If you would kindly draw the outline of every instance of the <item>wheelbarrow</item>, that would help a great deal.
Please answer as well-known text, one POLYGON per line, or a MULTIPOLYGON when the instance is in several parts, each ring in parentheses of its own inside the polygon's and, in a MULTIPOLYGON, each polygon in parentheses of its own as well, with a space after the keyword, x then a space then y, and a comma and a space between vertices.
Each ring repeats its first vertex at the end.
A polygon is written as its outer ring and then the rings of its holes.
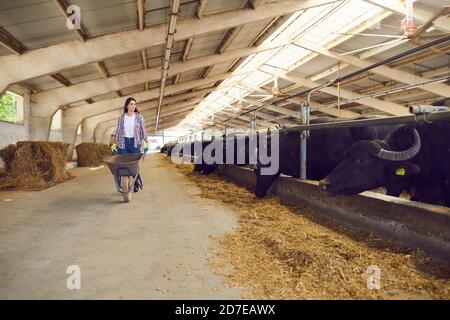
POLYGON ((139 174, 140 165, 143 161, 145 157, 145 153, 141 153, 137 154, 119 154, 113 155, 103 160, 108 166, 110 170, 113 175, 117 191, 122 194, 125 202, 130 202, 131 198, 131 193, 133 189, 135 183, 137 180, 142 188, 142 181, 139 174))

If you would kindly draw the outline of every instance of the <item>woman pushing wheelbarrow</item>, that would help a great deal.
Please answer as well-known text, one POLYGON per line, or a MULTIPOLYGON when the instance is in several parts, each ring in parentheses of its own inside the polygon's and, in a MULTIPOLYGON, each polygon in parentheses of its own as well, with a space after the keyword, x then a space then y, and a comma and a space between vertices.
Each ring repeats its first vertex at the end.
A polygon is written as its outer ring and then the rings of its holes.
POLYGON ((139 174, 140 165, 143 160, 148 149, 147 144, 148 143, 144 120, 143 116, 139 112, 136 105, 136 100, 130 97, 125 100, 124 111, 119 118, 114 140, 112 147, 113 155, 105 160, 112 173, 114 176, 117 190, 124 195, 124 201, 129 202, 131 198, 131 191, 138 192, 143 186, 142 180, 139 174))

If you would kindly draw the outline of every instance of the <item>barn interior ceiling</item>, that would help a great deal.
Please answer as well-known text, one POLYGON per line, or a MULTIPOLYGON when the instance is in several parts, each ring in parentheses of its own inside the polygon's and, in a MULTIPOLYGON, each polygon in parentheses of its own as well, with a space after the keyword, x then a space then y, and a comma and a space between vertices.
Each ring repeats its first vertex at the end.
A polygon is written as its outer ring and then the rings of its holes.
MULTIPOLYGON (((351 73, 394 55, 447 35, 450 31, 450 10, 446 0, 414 1, 414 27, 407 38, 401 26, 407 12, 405 1, 395 0, 282 0, 159 0, 155 1, 133 0, 51 0, 5 0, 0 2, 0 66, 1 72, 0 93, 15 83, 32 91, 32 113, 37 117, 50 117, 59 109, 78 121, 94 121, 105 130, 113 130, 125 96, 135 96, 144 113, 149 131, 159 131, 173 127, 194 130, 213 124, 220 129, 224 128, 223 120, 234 118, 225 125, 248 130, 249 120, 256 118, 258 129, 265 129, 280 124, 290 126, 302 123, 297 104, 303 97, 286 100, 282 103, 265 107, 252 114, 244 112, 271 99, 302 92, 351 73), (81 12, 80 29, 69 29, 65 24, 72 11, 66 9, 75 4, 81 12)), ((312 101, 313 117, 324 115, 351 119, 362 114, 403 115, 411 104, 426 104, 450 95, 448 83, 450 42, 446 42, 363 73, 315 93, 312 101)))

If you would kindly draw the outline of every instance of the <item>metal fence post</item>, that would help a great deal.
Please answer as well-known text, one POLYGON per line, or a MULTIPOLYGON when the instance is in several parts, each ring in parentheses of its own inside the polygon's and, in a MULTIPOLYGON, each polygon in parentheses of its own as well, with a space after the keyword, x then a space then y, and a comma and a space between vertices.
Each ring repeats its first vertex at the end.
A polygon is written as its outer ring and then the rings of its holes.
MULTIPOLYGON (((303 180, 307 179, 307 138, 309 135, 309 130, 305 130, 301 132, 300 137, 300 179, 303 180)), ((309 107, 306 103, 302 101, 300 105, 300 109, 302 124, 310 125, 309 124, 309 116, 310 112, 309 107)))

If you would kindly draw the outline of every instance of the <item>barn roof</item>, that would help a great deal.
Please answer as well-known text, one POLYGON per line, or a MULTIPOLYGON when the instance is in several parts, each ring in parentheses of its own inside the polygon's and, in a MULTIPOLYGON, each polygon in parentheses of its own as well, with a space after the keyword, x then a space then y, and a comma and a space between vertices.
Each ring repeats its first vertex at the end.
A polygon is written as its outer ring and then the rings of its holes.
MULTIPOLYGON (((398 0, 308 0, 304 1, 246 0, 158 0, 154 1, 118 0, 2 0, 0 4, 0 66, 2 73, 0 92, 13 83, 17 83, 32 90, 38 114, 47 110, 49 104, 79 113, 87 117, 97 117, 110 111, 112 119, 118 115, 113 111, 120 108, 125 96, 137 96, 140 104, 153 111, 146 116, 149 129, 154 130, 161 122, 160 130, 175 126, 190 129, 200 129, 213 121, 221 128, 220 119, 237 118, 226 124, 243 128, 253 116, 261 129, 283 122, 291 126, 299 122, 297 98, 260 109, 255 115, 241 114, 274 98, 272 91, 276 83, 282 95, 298 93, 351 73, 368 65, 450 33, 450 10, 445 9, 446 0, 416 1, 414 14, 417 26, 426 25, 414 39, 401 39, 400 23, 404 16, 404 4, 398 0), (66 25, 67 18, 76 7, 81 10, 81 29, 69 29, 66 25), (376 46, 388 42, 392 44, 376 46)), ((325 88, 313 95, 312 116, 323 114, 344 117, 353 117, 364 114, 400 115, 406 113, 407 106, 416 103, 427 103, 450 95, 446 81, 449 76, 448 53, 450 46, 449 41, 350 79, 334 87, 325 88), (337 111, 337 95, 340 96, 340 107, 337 111)))

